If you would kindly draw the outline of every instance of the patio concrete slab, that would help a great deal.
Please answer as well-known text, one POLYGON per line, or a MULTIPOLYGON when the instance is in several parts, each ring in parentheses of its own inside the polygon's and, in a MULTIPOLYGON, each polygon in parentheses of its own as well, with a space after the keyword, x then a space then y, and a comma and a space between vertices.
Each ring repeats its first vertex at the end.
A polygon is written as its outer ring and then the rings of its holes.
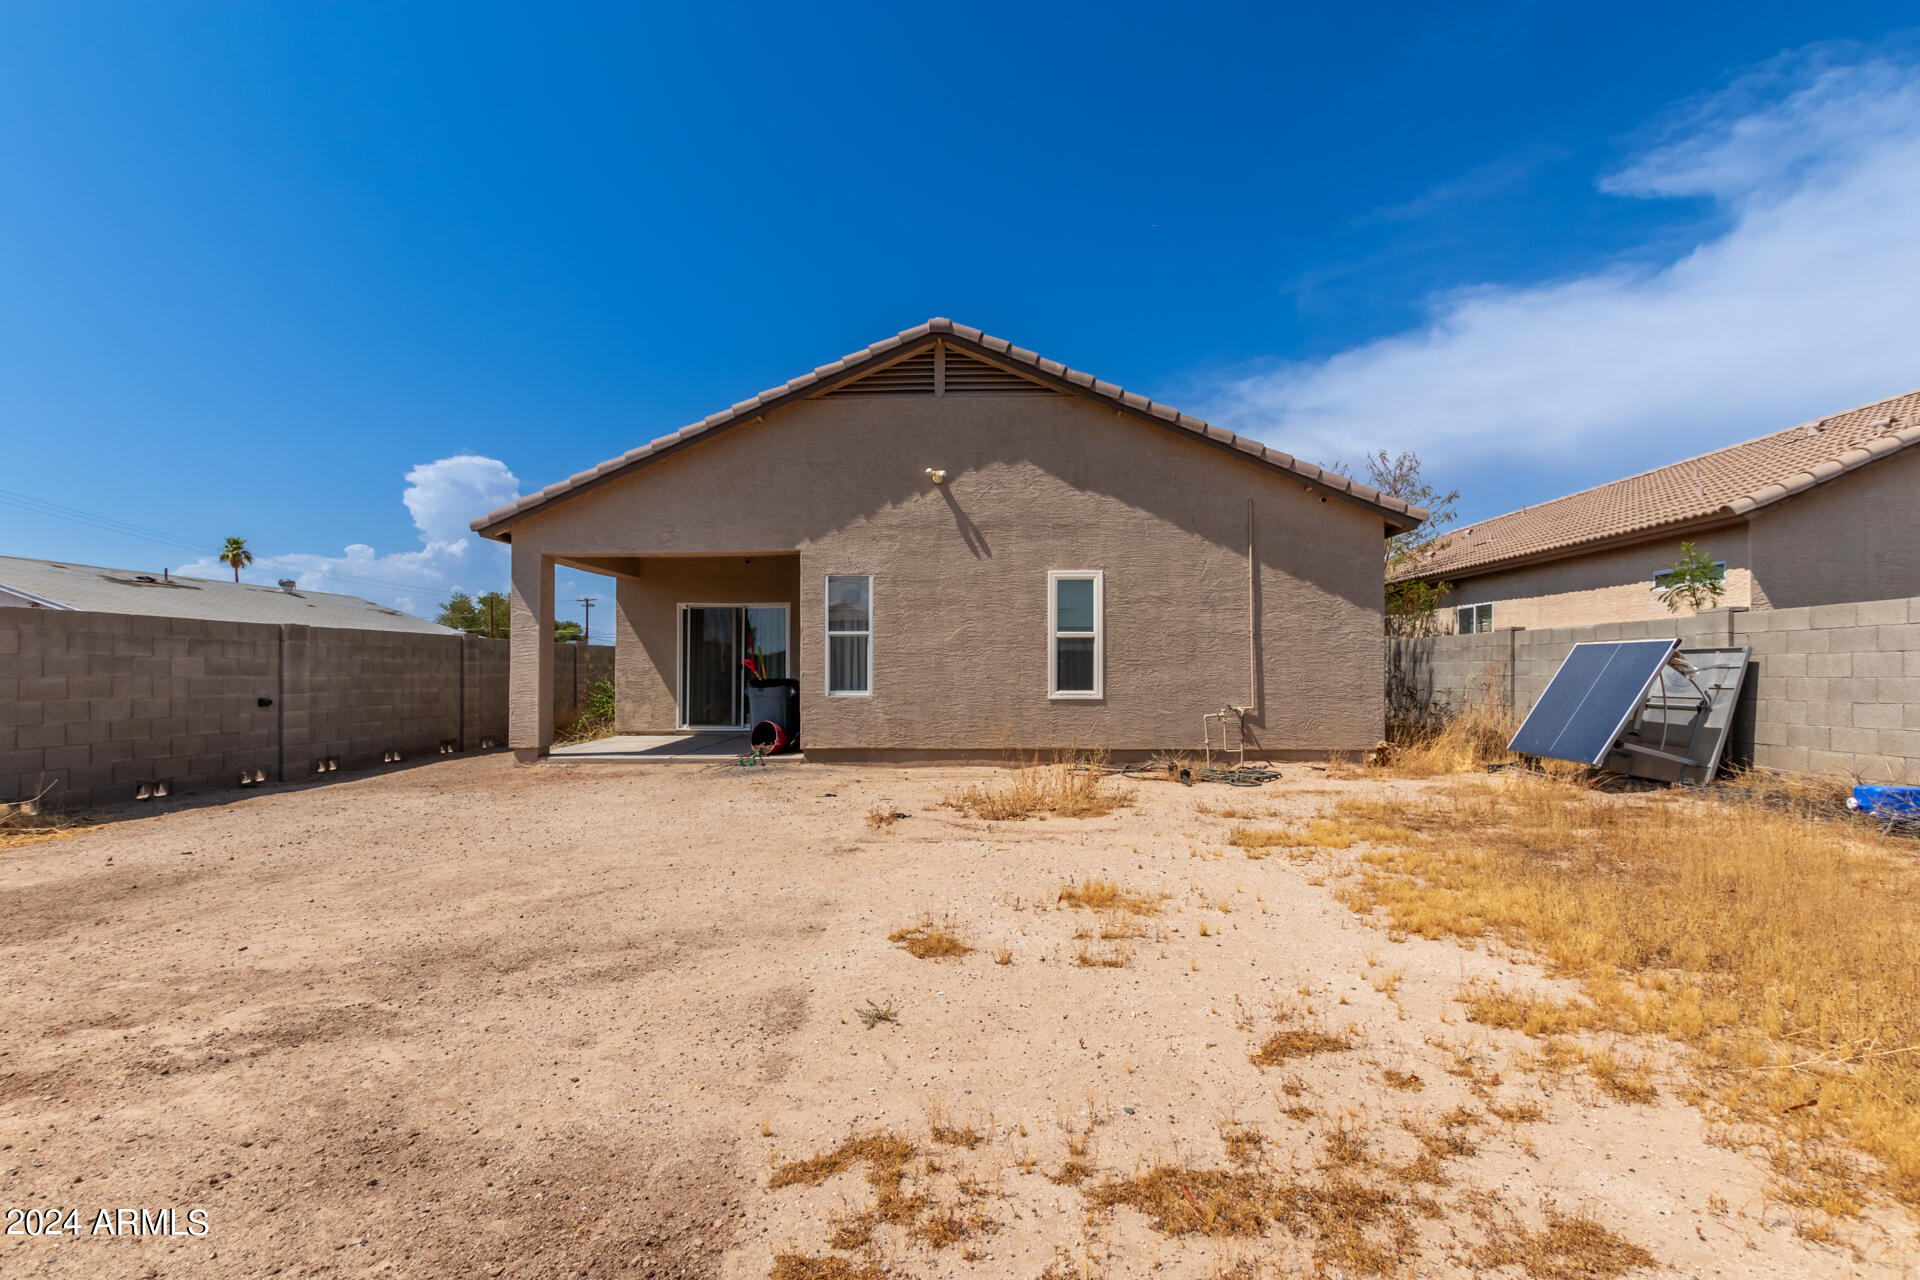
MULTIPOLYGON (((567 761, 658 762, 708 762, 746 755, 751 749, 747 733, 706 732, 702 733, 644 735, 619 735, 550 749, 550 758, 567 761)), ((799 760, 799 755, 783 755, 772 760, 799 760)))

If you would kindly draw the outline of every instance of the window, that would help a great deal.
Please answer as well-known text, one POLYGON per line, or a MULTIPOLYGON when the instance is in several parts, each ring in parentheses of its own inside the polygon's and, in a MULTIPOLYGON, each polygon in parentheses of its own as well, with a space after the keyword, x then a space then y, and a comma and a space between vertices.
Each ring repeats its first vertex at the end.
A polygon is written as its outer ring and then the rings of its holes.
MULTIPOLYGON (((1673 577, 1672 570, 1656 572, 1653 578, 1653 589, 1658 590, 1664 589, 1670 585, 1673 577)), ((1713 566, 1712 580, 1718 582, 1725 582, 1726 565, 1724 561, 1714 561, 1713 566)))
POLYGON ((1476 605, 1460 606, 1457 610, 1457 634, 1472 634, 1492 631, 1492 603, 1484 603, 1476 605))
POLYGON ((826 657, 827 695, 832 696, 865 696, 870 694, 872 670, 871 630, 872 580, 870 575, 826 575, 826 657))
POLYGON ((1053 571, 1049 573, 1048 627, 1049 633, 1049 697, 1097 699, 1103 696, 1103 573, 1099 571, 1053 571))

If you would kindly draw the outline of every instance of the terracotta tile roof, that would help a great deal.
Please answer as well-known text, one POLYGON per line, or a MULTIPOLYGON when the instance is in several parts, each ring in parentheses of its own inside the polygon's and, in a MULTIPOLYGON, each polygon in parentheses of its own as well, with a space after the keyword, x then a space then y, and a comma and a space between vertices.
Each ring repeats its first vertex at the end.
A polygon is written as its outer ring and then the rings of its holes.
POLYGON ((510 522, 678 449, 695 440, 798 399, 810 397, 937 340, 1019 370, 1038 381, 1107 402, 1134 417, 1189 434, 1378 513, 1396 532, 1412 528, 1427 517, 1427 511, 1327 470, 1068 367, 949 319, 935 318, 770 389, 672 433, 520 499, 471 522, 472 529, 488 537, 503 538, 510 522))
POLYGON ((1577 554, 1593 545, 1722 517, 1733 520, 1920 442, 1920 391, 1914 391, 1474 524, 1447 536, 1433 554, 1393 576, 1399 579, 1445 577, 1489 571, 1511 561, 1550 559, 1577 554))

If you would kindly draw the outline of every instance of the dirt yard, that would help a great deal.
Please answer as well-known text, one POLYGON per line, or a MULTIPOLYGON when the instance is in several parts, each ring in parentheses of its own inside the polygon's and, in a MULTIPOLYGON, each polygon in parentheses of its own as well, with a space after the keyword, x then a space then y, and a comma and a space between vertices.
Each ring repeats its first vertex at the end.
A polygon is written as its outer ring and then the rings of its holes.
POLYGON ((0 1238, 5 1276, 696 1276, 808 1278, 1345 1275, 1531 1275, 1844 1276, 1906 1276, 1916 1256, 1913 1220, 1881 1204, 1823 1243, 1769 1193, 1769 1173, 1654 1071, 1638 1104, 1541 1062, 1528 1036, 1469 1024, 1456 996, 1477 979, 1546 989, 1542 973, 1494 949, 1396 936, 1341 904, 1329 857, 1251 856, 1227 838, 1243 818, 1296 829, 1345 795, 1444 789, 1454 782, 1335 781, 1308 765, 1259 790, 1136 783, 1133 804, 1104 817, 984 822, 938 803, 992 770, 550 764, 520 769, 496 755, 144 814, 1 852, 0 1207, 77 1210, 80 1234, 0 1238), (205 1210, 205 1235, 89 1235, 98 1210, 205 1210), (1071 884, 1095 904, 1061 902, 1071 884))

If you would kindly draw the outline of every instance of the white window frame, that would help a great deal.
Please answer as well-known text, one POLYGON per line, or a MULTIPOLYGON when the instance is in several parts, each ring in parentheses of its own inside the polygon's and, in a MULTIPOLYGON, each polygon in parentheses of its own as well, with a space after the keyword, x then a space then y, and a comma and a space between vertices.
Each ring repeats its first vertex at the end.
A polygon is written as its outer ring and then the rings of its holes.
MULTIPOLYGON (((1052 700, 1098 700, 1104 698, 1104 570, 1052 570, 1047 575, 1047 637, 1046 652, 1048 697, 1052 700), (1058 605, 1057 584, 1063 580, 1091 580, 1093 584, 1093 688, 1089 690, 1062 690, 1058 688, 1058 662, 1057 641, 1064 635, 1057 626, 1058 605)), ((1089 633, 1082 631, 1063 633, 1068 638, 1085 638, 1089 633)))
POLYGON ((823 576, 823 613, 822 618, 823 650, 823 688, 827 697, 839 698, 872 697, 874 685, 874 580, 872 574, 848 573, 828 573, 823 576), (867 625, 864 631, 832 631, 830 621, 831 583, 834 578, 865 578, 867 585, 868 611, 867 625), (863 637, 867 640, 866 657, 865 688, 861 690, 836 691, 832 685, 832 642, 835 637, 863 637))
POLYGON ((1477 604, 1456 606, 1456 634, 1482 634, 1492 631, 1493 602, 1482 602, 1477 604), (1471 630, 1461 630, 1461 614, 1472 614, 1475 624, 1471 630), (1478 611, 1482 609, 1486 610, 1487 622, 1484 627, 1478 626, 1478 611))

